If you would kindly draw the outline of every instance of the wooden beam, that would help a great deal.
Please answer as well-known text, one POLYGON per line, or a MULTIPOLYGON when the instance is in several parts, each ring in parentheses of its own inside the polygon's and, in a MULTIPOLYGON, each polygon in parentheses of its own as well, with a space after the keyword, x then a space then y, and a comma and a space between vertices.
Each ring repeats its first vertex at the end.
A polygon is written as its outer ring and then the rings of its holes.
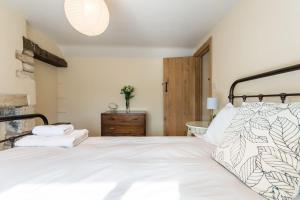
POLYGON ((67 67, 68 65, 66 61, 64 59, 57 56, 39 47, 39 45, 24 37, 23 38, 23 47, 24 51, 32 51, 34 55, 34 58, 41 61, 57 67, 67 67))

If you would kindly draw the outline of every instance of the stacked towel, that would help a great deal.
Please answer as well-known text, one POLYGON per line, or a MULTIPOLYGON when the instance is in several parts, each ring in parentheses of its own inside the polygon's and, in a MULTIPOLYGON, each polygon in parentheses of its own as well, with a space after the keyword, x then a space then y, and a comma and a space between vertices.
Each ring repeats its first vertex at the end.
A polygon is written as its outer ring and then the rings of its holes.
POLYGON ((45 136, 37 135, 28 136, 16 141, 15 146, 18 147, 59 147, 70 148, 74 147, 78 145, 86 139, 88 138, 88 130, 84 129, 82 130, 73 130, 72 133, 63 135, 58 135, 49 137, 45 136))
POLYGON ((47 136, 45 137, 52 136, 59 136, 69 134, 74 130, 74 126, 70 124, 71 125, 54 125, 36 126, 32 131, 32 132, 34 135, 43 136, 47 136))

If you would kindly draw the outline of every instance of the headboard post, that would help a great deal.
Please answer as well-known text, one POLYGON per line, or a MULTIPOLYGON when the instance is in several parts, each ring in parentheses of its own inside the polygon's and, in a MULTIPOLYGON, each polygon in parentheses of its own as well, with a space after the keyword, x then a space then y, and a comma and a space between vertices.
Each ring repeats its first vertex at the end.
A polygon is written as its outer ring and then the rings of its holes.
POLYGON ((285 93, 281 93, 280 96, 282 103, 285 103, 286 99, 287 95, 286 97, 287 94, 285 93))
POLYGON ((246 102, 247 98, 247 96, 245 95, 243 95, 243 102, 246 102))

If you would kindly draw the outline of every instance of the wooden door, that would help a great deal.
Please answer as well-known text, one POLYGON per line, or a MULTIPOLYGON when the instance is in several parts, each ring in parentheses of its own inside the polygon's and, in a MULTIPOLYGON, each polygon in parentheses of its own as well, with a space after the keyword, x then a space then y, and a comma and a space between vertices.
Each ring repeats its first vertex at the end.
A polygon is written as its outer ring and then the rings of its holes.
POLYGON ((201 116, 201 89, 200 85, 201 81, 200 59, 196 57, 183 57, 179 58, 165 58, 164 61, 164 126, 164 132, 165 136, 183 136, 187 135, 185 123, 191 121, 200 120, 201 116))

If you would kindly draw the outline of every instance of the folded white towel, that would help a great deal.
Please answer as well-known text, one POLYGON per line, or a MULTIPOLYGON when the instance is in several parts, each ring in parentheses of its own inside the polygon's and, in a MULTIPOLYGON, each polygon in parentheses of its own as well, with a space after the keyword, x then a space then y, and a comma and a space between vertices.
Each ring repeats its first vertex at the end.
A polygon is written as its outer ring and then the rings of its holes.
POLYGON ((32 132, 34 135, 43 136, 59 136, 69 134, 74 130, 74 126, 70 124, 68 125, 53 125, 37 126, 33 128, 32 132))
POLYGON ((59 147, 70 148, 74 147, 78 145, 86 139, 88 138, 88 130, 84 129, 82 130, 74 130, 71 134, 67 135, 55 136, 52 137, 38 136, 37 135, 27 136, 15 142, 15 146, 18 147, 59 147))

